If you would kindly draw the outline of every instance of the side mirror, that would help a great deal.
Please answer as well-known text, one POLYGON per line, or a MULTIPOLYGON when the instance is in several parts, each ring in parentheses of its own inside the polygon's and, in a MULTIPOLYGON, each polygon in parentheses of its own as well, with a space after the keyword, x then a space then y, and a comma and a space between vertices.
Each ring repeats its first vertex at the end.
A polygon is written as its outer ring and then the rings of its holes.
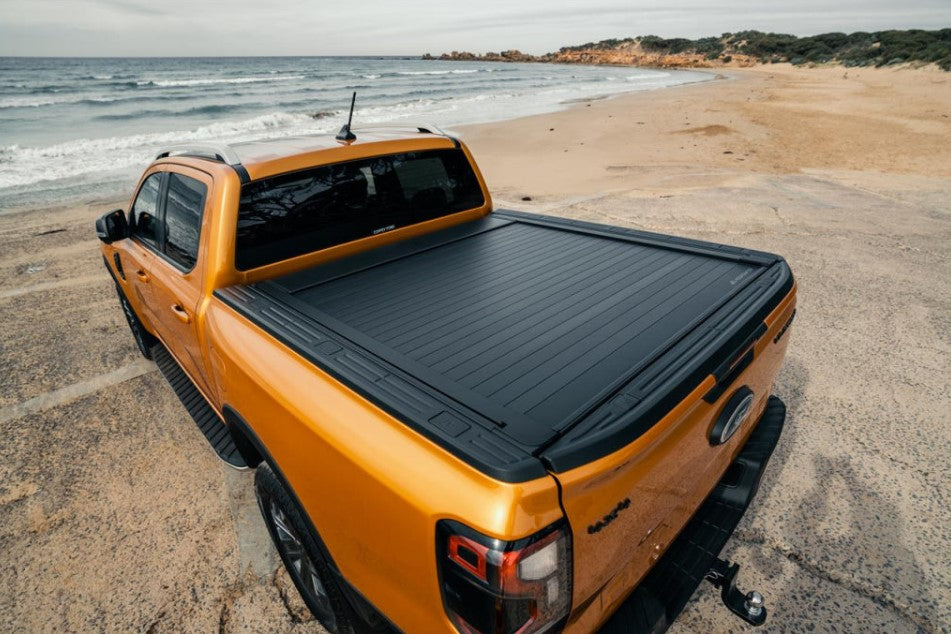
POLYGON ((123 209, 116 209, 98 218, 95 223, 96 227, 97 237, 106 244, 110 244, 115 241, 128 237, 128 224, 123 209))

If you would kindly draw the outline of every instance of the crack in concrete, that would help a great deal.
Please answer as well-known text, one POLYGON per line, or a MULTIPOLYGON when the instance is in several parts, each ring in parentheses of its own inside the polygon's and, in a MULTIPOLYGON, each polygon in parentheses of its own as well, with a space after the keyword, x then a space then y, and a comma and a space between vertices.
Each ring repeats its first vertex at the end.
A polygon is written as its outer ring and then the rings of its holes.
POLYGON ((219 613, 218 634, 224 634, 229 631, 232 617, 232 606, 237 600, 246 594, 249 588, 249 577, 247 575, 224 587, 221 599, 221 608, 219 613))
POLYGON ((280 569, 276 569, 271 576, 270 583, 277 591, 283 605, 292 623, 296 624, 300 624, 305 622, 298 612, 292 605, 288 590, 285 585, 279 583, 278 578, 280 569))
POLYGON ((156 616, 149 624, 146 629, 146 634, 154 634, 162 620, 165 616, 165 607, 164 605, 156 616))
POLYGON ((218 630, 219 634, 224 634, 228 631, 228 627, 230 622, 230 604, 233 599, 226 599, 222 606, 219 616, 219 623, 218 630))
POLYGON ((854 594, 861 596, 886 609, 890 610, 922 631, 932 634, 937 634, 938 629, 911 610, 910 606, 900 603, 883 590, 861 583, 837 573, 825 569, 808 559, 802 554, 793 549, 772 542, 768 542, 764 536, 749 533, 742 529, 737 529, 732 537, 738 542, 749 545, 764 547, 780 555, 797 566, 805 572, 816 578, 836 585, 854 594))
POLYGON ((772 210, 782 225, 787 226, 791 226, 791 224, 779 211, 778 206, 771 206, 772 210))
POLYGON ((928 207, 914 201, 909 201, 902 198, 877 191, 854 184, 830 179, 816 175, 810 174, 813 179, 821 182, 851 190, 860 192, 911 208, 920 208, 929 211, 944 213, 944 210, 936 207, 928 207))
POLYGON ((932 481, 932 472, 922 470, 919 466, 904 461, 898 458, 889 455, 883 450, 870 445, 859 436, 852 438, 860 447, 869 453, 880 457, 911 472, 916 474, 922 478, 924 484, 933 488, 939 497, 943 498, 944 488, 941 483, 932 481))

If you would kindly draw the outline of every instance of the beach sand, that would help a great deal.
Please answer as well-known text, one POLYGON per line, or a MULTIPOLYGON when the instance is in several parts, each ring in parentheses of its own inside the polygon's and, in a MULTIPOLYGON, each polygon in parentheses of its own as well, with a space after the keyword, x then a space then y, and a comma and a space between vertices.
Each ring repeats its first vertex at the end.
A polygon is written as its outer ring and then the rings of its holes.
MULTIPOLYGON (((951 517, 949 506, 951 451, 951 74, 928 69, 807 69, 776 65, 734 71, 714 82, 576 104, 566 111, 459 130, 482 167, 497 205, 733 244, 783 254, 799 279, 799 307, 786 362, 774 389, 789 405, 787 426, 757 497, 723 555, 741 563, 740 586, 765 594, 769 630, 936 631, 951 629, 951 517)), ((138 358, 98 252, 91 222, 101 213, 124 202, 107 201, 0 215, 0 607, 1 631, 95 630, 288 632, 318 630, 275 560, 251 493, 251 478, 220 463, 152 364, 138 358)), ((671 632, 743 631, 747 628, 720 605, 716 591, 706 583, 696 594, 671 632)))

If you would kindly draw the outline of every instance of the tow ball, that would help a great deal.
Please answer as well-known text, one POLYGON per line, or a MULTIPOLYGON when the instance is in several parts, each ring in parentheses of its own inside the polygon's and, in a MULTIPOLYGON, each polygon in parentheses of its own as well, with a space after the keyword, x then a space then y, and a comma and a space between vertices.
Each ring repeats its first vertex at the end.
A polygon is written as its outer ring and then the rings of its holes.
POLYGON ((762 625, 766 619, 767 613, 762 595, 756 591, 751 591, 745 594, 736 587, 736 577, 740 568, 738 564, 717 558, 705 576, 706 580, 721 590, 721 600, 731 611, 745 621, 754 626, 762 625))

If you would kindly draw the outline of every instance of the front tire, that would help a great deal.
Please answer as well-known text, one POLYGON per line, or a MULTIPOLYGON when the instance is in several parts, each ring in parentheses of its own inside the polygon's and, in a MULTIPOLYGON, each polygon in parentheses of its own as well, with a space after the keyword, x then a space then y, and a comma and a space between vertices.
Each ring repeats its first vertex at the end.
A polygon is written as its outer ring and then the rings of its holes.
POLYGON ((255 471, 255 491, 259 507, 269 532, 288 573, 308 608, 326 629, 337 634, 350 634, 358 630, 353 613, 350 609, 314 539, 303 512, 267 464, 263 462, 255 471))

